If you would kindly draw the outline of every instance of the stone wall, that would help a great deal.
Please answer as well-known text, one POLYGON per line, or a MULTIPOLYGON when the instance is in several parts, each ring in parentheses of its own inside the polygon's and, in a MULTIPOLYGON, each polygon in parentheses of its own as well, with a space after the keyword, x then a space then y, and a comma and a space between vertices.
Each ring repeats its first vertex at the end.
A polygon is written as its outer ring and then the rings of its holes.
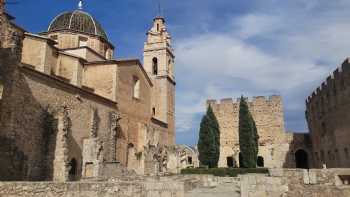
POLYGON ((55 45, 60 49, 67 49, 78 48, 80 44, 79 41, 82 38, 86 38, 87 42, 86 46, 92 49, 97 52, 100 56, 105 57, 107 58, 105 59, 112 59, 114 51, 114 47, 107 41, 98 37, 90 36, 80 33, 64 32, 55 31, 57 32, 48 32, 50 33, 44 32, 40 34, 48 37, 54 40, 59 44, 55 45))
MULTIPOLYGON (((286 166, 286 159, 289 155, 287 154, 290 148, 290 143, 292 136, 291 134, 286 134, 284 126, 284 117, 282 99, 280 96, 271 96, 270 98, 260 97, 255 97, 250 101, 248 103, 250 111, 256 123, 259 137, 259 154, 264 160, 264 166, 269 167, 281 167, 286 166)), ((228 167, 228 158, 233 158, 233 166, 238 166, 239 162, 239 136, 238 132, 239 122, 239 98, 236 102, 231 99, 222 99, 219 104, 216 100, 208 100, 207 104, 211 106, 218 120, 220 128, 220 150, 219 167, 228 167)))
POLYGON ((115 196, 132 197, 204 197, 270 197, 278 196, 289 197, 324 197, 335 196, 343 197, 350 195, 350 188, 348 180, 350 173, 349 169, 302 170, 292 169, 270 169, 269 175, 259 174, 246 174, 235 177, 217 177, 210 175, 183 175, 159 177, 123 176, 97 182, 90 181, 84 182, 70 182, 66 183, 48 182, 0 182, 0 196, 8 197, 17 196, 33 197, 36 196, 42 197, 47 196, 52 197, 65 196, 104 197, 115 196))
POLYGON ((264 197, 277 196, 296 197, 294 196, 306 197, 317 196, 317 197, 340 196, 350 196, 350 186, 338 177, 342 175, 348 176, 350 173, 350 169, 329 169, 321 170, 315 169, 311 170, 285 169, 270 169, 270 173, 269 176, 243 175, 241 176, 241 197, 264 197))
POLYGON ((23 197, 71 197, 75 196, 94 197, 112 197, 116 196, 131 197, 183 197, 184 193, 184 184, 182 183, 140 182, 109 182, 79 183, 58 183, 42 182, 32 183, 28 182, 18 183, 4 183, 0 183, 0 196, 5 197, 10 197, 14 196, 23 197))
POLYGON ((312 156, 314 164, 314 167, 321 168, 324 164, 328 167, 350 167, 350 137, 349 130, 350 126, 349 105, 350 101, 349 97, 350 93, 350 80, 349 76, 350 70, 350 64, 349 59, 346 59, 341 66, 334 71, 307 99, 306 102, 306 117, 310 132, 313 152, 312 156))
MULTIPOLYGON (((53 174, 52 169, 56 146, 56 131, 54 127, 58 112, 63 106, 67 108, 70 121, 68 139, 69 152, 68 153, 69 160, 75 159, 77 162, 77 176, 80 177, 82 169, 82 159, 83 139, 90 137, 90 127, 92 127, 91 114, 93 109, 97 110, 98 117, 97 134, 104 143, 105 148, 103 151, 105 158, 109 158, 110 149, 107 148, 110 143, 111 130, 110 113, 118 111, 116 103, 92 93, 76 87, 52 76, 49 76, 34 70, 29 67, 22 66, 16 62, 16 59, 9 59, 12 55, 9 53, 3 52, 1 56, 0 62, 2 66, 9 68, 4 74, 4 92, 2 100, 1 119, 1 137, 5 139, 1 144, 10 144, 3 148, 9 151, 3 154, 10 154, 4 158, 11 157, 13 165, 22 166, 23 172, 21 178, 15 177, 13 179, 22 180, 37 180, 52 179, 53 174)), ((1 159, 2 162, 1 167, 11 173, 11 165, 8 165, 4 159, 1 159)), ((11 175, 1 177, 7 179, 12 179, 11 175)))
POLYGON ((114 196, 131 197, 184 197, 185 192, 192 190, 198 183, 199 178, 177 176, 173 177, 152 177, 130 176, 123 176, 120 177, 102 181, 70 182, 65 183, 49 182, 0 182, 0 196, 5 197, 20 196, 27 197, 71 197, 75 196, 94 197, 110 197, 114 196))

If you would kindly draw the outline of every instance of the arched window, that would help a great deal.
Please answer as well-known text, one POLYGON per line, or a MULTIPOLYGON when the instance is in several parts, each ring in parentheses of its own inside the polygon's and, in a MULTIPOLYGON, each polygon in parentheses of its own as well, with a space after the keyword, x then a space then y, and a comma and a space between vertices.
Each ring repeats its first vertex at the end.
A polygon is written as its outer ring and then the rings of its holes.
POLYGON ((157 22, 157 32, 159 32, 159 24, 157 22))
POLYGON ((155 56, 152 61, 153 65, 152 63, 153 67, 152 66, 153 69, 153 74, 156 75, 158 74, 158 60, 155 56))
POLYGON ((70 180, 75 180, 77 175, 77 162, 75 158, 73 158, 69 163, 69 168, 70 166, 69 173, 70 180))
POLYGON ((84 37, 79 37, 79 47, 82 47, 87 46, 88 40, 88 38, 84 37))
POLYGON ((152 108, 153 116, 157 115, 156 114, 156 108, 154 107, 152 108))
POLYGON ((133 82, 133 97, 139 99, 140 99, 140 80, 136 77, 134 77, 133 82))

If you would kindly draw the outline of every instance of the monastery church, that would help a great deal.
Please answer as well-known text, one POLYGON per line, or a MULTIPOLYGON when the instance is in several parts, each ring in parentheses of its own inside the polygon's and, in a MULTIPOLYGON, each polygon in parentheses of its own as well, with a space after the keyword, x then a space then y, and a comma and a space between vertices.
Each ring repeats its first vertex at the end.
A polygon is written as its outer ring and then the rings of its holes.
POLYGON ((13 23, 14 18, 5 12, 2 5, 1 12, 1 31, 8 36, 0 41, 3 48, 12 48, 12 51, 2 49, 0 60, 2 67, 0 79, 1 90, 0 111, 0 176, 12 180, 78 180, 85 178, 108 176, 126 171, 133 171, 139 174, 150 174, 164 171, 177 165, 168 161, 170 157, 166 155, 166 148, 175 145, 174 113, 175 99, 174 52, 172 48, 170 35, 167 30, 165 19, 160 16, 155 17, 147 35, 144 46, 143 65, 139 59, 114 59, 115 47, 109 40, 108 35, 98 21, 80 6, 77 10, 60 13, 48 25, 47 31, 37 34, 28 32, 13 23))

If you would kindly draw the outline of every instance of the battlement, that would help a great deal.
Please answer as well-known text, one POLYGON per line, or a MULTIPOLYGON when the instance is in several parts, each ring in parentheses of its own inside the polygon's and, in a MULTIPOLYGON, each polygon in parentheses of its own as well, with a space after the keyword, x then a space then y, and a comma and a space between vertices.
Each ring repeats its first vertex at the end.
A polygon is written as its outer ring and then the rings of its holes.
MULTIPOLYGON (((248 102, 249 104, 268 103, 273 103, 280 104, 282 103, 282 99, 281 96, 277 95, 273 95, 266 97, 267 96, 262 96, 246 97, 245 98, 248 102)), ((236 104, 239 104, 241 98, 234 98, 236 99, 230 98, 226 98, 219 100, 215 100, 211 99, 207 100, 207 106, 212 105, 210 106, 217 105, 236 104)))
POLYGON ((338 97, 339 96, 338 91, 347 88, 348 85, 349 87, 350 81, 349 77, 350 69, 350 59, 348 58, 346 59, 345 59, 341 66, 340 66, 336 69, 327 77, 325 81, 322 82, 320 86, 315 89, 312 93, 306 100, 306 105, 308 106, 312 102, 315 100, 322 98, 324 102, 328 102, 328 99, 333 99, 338 97), (323 96, 322 95, 327 95, 323 99, 323 96))

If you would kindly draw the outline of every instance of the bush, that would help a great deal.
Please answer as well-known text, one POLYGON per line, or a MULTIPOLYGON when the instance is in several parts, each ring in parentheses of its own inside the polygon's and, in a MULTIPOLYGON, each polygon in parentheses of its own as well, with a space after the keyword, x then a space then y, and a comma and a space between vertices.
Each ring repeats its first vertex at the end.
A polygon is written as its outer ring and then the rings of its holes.
POLYGON ((181 174, 208 174, 216 176, 225 177, 235 177, 239 174, 256 173, 262 174, 266 174, 268 173, 268 169, 266 168, 208 168, 210 169, 202 168, 191 168, 193 169, 186 168, 188 169, 183 169, 181 170, 181 174))

